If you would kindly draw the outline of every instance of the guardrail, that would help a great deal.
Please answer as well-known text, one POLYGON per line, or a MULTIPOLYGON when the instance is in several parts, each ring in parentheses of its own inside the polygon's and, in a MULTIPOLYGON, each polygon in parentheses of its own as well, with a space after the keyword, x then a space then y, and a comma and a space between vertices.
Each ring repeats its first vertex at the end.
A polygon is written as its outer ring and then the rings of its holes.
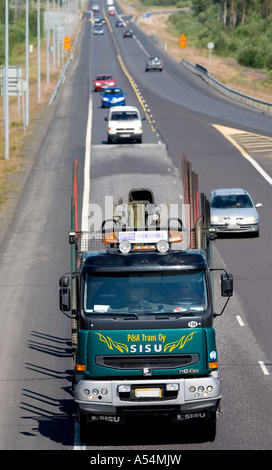
POLYGON ((52 104, 55 99, 55 98, 60 87, 63 79, 70 63, 73 58, 73 54, 72 53, 64 65, 61 70, 60 77, 54 90, 54 91, 51 96, 49 101, 49 105, 52 104))
POLYGON ((272 114, 272 103, 267 102, 245 95, 230 88, 221 83, 210 75, 207 69, 199 64, 194 65, 185 59, 182 59, 181 64, 194 73, 202 77, 207 83, 215 88, 220 92, 226 96, 234 100, 258 109, 263 112, 266 112, 272 114))

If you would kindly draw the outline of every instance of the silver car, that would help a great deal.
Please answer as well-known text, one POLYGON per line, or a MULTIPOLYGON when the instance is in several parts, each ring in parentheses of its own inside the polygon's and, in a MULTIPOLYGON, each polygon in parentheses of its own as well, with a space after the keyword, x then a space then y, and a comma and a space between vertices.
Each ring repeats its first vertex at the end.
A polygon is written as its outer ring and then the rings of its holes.
POLYGON ((146 63, 146 69, 145 67, 146 72, 150 71, 151 70, 157 70, 162 71, 163 69, 163 61, 161 60, 157 57, 153 58, 149 58, 146 63))
POLYGON ((239 188, 229 188, 227 189, 217 189, 212 191, 210 195, 210 205, 211 227, 215 229, 217 233, 240 233, 242 232, 247 233, 249 232, 259 237, 259 215, 256 208, 262 206, 261 202, 255 205, 254 204, 250 196, 246 190, 239 188))
POLYGON ((94 28, 93 32, 95 36, 96 35, 102 35, 104 34, 104 30, 103 26, 99 26, 95 25, 94 28))

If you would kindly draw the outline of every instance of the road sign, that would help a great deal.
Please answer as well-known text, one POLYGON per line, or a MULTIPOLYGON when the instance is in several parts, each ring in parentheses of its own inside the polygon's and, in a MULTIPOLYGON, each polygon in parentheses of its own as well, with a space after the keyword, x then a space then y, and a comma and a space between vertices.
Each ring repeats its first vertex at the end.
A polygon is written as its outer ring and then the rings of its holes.
POLYGON ((185 35, 186 34, 181 34, 180 38, 179 39, 179 47, 183 49, 184 48, 186 47, 187 43, 187 39, 185 35))
POLYGON ((65 50, 69 50, 71 48, 71 44, 72 42, 69 36, 66 36, 63 41, 64 47, 65 50))
MULTIPOLYGON (((8 69, 8 95, 10 96, 14 96, 21 95, 23 90, 22 75, 22 67, 18 66, 9 66, 8 69)), ((5 66, 2 66, 0 70, 0 78, 1 94, 3 97, 4 89, 4 84, 5 70, 5 66)))

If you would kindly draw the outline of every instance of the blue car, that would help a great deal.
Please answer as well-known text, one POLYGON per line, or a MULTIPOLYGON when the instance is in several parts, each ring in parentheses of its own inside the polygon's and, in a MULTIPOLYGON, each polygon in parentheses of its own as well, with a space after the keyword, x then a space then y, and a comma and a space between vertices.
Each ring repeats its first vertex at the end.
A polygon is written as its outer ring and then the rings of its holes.
POLYGON ((102 98, 101 102, 101 106, 104 107, 120 106, 125 105, 125 97, 126 93, 122 91, 122 89, 118 87, 113 87, 115 88, 108 88, 104 89, 102 93, 100 93, 100 94, 102 98))

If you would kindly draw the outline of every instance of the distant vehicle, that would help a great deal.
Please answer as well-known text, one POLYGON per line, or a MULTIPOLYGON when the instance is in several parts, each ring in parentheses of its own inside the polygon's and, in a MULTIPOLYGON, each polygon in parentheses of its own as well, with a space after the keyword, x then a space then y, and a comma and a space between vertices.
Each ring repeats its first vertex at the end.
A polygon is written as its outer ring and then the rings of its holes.
POLYGON ((96 17, 95 17, 94 21, 94 25, 102 26, 103 25, 106 23, 105 19, 102 17, 98 16, 96 17))
POLYGON ((95 36, 96 35, 102 35, 104 34, 104 30, 103 26, 99 25, 95 25, 94 28, 93 32, 95 36))
POLYGON ((101 93, 100 94, 102 98, 101 101, 101 105, 102 107, 121 106, 125 105, 126 99, 125 101, 125 97, 126 93, 122 91, 122 89, 118 87, 114 87, 116 88, 107 88, 101 93))
POLYGON ((98 15, 99 13, 99 6, 98 4, 94 4, 92 7, 92 11, 94 15, 98 15))
POLYGON ((251 233, 259 237, 259 215, 256 209, 258 207, 262 207, 261 203, 254 205, 253 201, 249 194, 246 190, 239 188, 228 188, 226 189, 217 189, 212 191, 210 195, 210 209, 211 227, 214 228, 217 233, 251 233))
POLYGON ((109 74, 100 74, 95 76, 97 77, 94 80, 93 78, 94 86, 94 91, 100 91, 103 89, 111 87, 115 87, 115 86, 117 79, 115 79, 109 74))
POLYGON ((111 15, 115 15, 115 10, 114 6, 109 6, 108 9, 108 14, 111 15))
POLYGON ((124 39, 126 37, 131 37, 132 39, 133 35, 133 30, 129 29, 125 29, 127 30, 123 31, 123 35, 124 39))
POLYGON ((121 20, 117 20, 116 23, 116 25, 114 26, 119 27, 123 27, 124 25, 123 21, 121 20))
POLYGON ((163 61, 157 57, 153 58, 149 58, 146 63, 146 69, 145 67, 146 72, 150 71, 151 70, 157 70, 162 71, 163 69, 163 61))
POLYGON ((116 106, 109 109, 108 117, 104 117, 107 122, 107 134, 108 144, 112 144, 114 142, 123 141, 127 141, 141 143, 142 141, 142 134, 143 130, 141 117, 139 111, 136 107, 130 106, 116 106))

